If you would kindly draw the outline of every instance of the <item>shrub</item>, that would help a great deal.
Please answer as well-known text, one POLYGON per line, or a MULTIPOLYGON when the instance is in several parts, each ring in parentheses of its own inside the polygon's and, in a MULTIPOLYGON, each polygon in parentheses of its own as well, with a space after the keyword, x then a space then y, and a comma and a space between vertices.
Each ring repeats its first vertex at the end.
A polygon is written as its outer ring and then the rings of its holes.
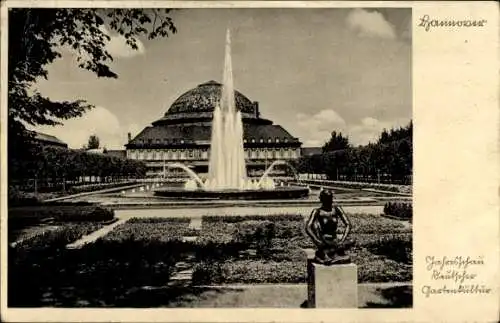
POLYGON ((192 284, 195 285, 224 284, 226 280, 228 274, 222 263, 210 261, 211 262, 202 262, 197 264, 194 269, 192 276, 192 284))
POLYGON ((384 206, 384 214, 396 217, 403 219, 412 219, 412 204, 410 203, 394 202, 387 202, 384 206))
POLYGON ((41 202, 35 194, 33 193, 24 192, 19 190, 14 186, 9 186, 8 191, 8 205, 9 207, 18 206, 30 206, 39 205, 41 202))

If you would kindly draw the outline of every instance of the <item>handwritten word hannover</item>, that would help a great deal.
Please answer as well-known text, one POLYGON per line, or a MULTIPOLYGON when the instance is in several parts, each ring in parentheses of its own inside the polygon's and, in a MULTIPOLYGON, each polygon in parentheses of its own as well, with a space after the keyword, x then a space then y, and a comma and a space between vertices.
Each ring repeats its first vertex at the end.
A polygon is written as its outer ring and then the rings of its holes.
POLYGON ((444 20, 436 19, 431 19, 429 15, 425 15, 420 18, 420 22, 417 27, 423 27, 427 32, 433 27, 484 27, 488 21, 484 19, 478 20, 466 19, 458 20, 448 19, 444 20))

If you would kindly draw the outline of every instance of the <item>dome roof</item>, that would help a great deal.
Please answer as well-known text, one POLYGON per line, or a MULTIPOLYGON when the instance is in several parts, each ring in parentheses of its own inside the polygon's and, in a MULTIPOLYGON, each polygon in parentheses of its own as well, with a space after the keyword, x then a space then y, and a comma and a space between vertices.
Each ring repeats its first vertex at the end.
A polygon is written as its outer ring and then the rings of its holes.
MULTIPOLYGON (((214 110, 215 105, 219 102, 221 98, 222 84, 221 84, 213 80, 199 85, 195 88, 188 91, 183 94, 177 99, 173 103, 165 114, 165 116, 173 114, 186 113, 211 112, 214 110)), ((248 98, 239 92, 235 90, 235 98, 236 108, 244 113, 255 114, 255 106, 248 98)))
MULTIPOLYGON (((221 98, 222 84, 212 80, 207 82, 203 83, 179 96, 172 104, 161 119, 157 120, 152 124, 170 124, 191 122, 212 121, 213 113, 215 107, 221 98)), ((258 102, 253 102, 240 92, 235 90, 234 92, 236 109, 242 112, 242 116, 245 122, 260 123, 272 123, 271 121, 260 118, 258 102)))

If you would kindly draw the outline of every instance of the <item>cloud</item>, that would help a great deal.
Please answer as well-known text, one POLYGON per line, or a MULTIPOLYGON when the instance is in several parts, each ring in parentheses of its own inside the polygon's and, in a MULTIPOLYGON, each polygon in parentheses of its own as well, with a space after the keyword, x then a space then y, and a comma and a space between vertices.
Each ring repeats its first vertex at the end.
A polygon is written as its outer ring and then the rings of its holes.
POLYGON ((354 123, 347 124, 341 116, 333 110, 323 110, 315 114, 310 115, 302 113, 297 114, 298 123, 297 134, 303 143, 303 147, 318 147, 323 145, 330 137, 332 131, 340 132, 345 136, 347 135, 351 144, 355 146, 362 145, 377 141, 383 129, 389 129, 406 125, 410 120, 395 120, 381 121, 373 117, 368 116, 354 123))
POLYGON ((63 126, 44 126, 38 127, 34 130, 53 135, 65 142, 72 148, 80 148, 87 143, 90 135, 94 134, 98 136, 100 140, 101 146, 110 149, 124 149, 124 145, 127 140, 127 132, 131 132, 133 136, 137 134, 140 129, 138 125, 132 124, 123 126, 115 115, 107 109, 101 106, 97 106, 83 115, 82 117, 65 120, 63 126))
POLYGON ((332 109, 324 109, 312 115, 302 113, 298 113, 296 116, 298 127, 298 132, 300 132, 304 147, 322 146, 329 137, 333 130, 341 129, 345 129, 346 123, 344 119, 335 111, 332 109))
POLYGON ((113 58, 127 58, 135 56, 145 54, 145 49, 144 44, 138 38, 136 42, 138 48, 137 50, 132 49, 129 45, 126 44, 126 39, 124 36, 117 34, 112 34, 106 27, 102 26, 99 28, 112 39, 107 43, 106 48, 113 58))
POLYGON ((332 126, 345 126, 345 121, 337 112, 332 109, 324 109, 315 114, 310 116, 306 114, 302 113, 298 113, 297 116, 299 126, 300 126, 317 130, 326 130, 331 129, 332 126))
POLYGON ((383 15, 379 12, 375 11, 369 11, 362 9, 353 9, 346 18, 346 22, 348 27, 356 31, 363 36, 376 37, 388 39, 396 39, 396 34, 395 27, 385 19, 383 15))

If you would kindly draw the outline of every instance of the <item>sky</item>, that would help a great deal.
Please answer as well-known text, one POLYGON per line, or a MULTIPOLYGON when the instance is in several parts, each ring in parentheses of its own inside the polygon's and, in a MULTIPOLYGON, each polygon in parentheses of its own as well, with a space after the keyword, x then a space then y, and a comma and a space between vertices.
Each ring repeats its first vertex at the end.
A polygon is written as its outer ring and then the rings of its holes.
POLYGON ((232 38, 232 57, 235 88, 253 101, 258 101, 262 117, 269 119, 280 125, 303 142, 303 147, 321 146, 329 137, 332 130, 341 131, 355 146, 376 140, 383 129, 407 125, 412 116, 411 52, 411 9, 363 9, 359 8, 303 9, 184 9, 171 12, 178 32, 168 37, 152 40, 140 39, 138 51, 131 50, 119 35, 113 35, 107 48, 113 57, 112 70, 119 75, 118 79, 97 78, 93 73, 77 68, 75 55, 69 50, 62 48, 63 57, 48 66, 48 80, 40 80, 36 86, 42 94, 54 100, 70 100, 83 99, 97 107, 81 117, 65 121, 63 126, 43 126, 35 129, 56 136, 74 148, 81 148, 93 133, 99 137, 102 145, 109 149, 124 149, 128 131, 134 136, 164 114, 177 97, 200 84, 210 80, 222 81, 223 71, 225 32, 230 27, 232 38))

